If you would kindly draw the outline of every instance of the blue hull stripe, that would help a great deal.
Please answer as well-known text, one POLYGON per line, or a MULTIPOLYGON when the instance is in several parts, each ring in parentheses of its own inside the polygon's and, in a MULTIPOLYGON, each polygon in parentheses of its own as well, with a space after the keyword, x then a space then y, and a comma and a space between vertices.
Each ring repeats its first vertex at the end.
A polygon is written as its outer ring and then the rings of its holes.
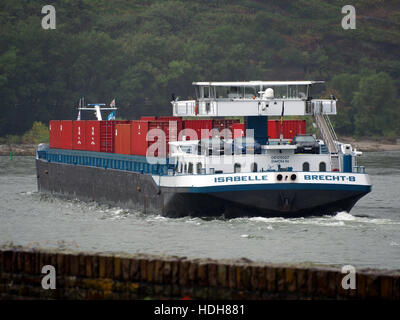
POLYGON ((316 184, 299 183, 295 183, 287 184, 284 183, 280 184, 263 184, 241 185, 228 185, 200 187, 191 187, 190 190, 191 193, 209 193, 218 192, 241 191, 264 190, 318 190, 339 191, 362 192, 367 193, 371 191, 371 186, 355 185, 348 185, 316 184))

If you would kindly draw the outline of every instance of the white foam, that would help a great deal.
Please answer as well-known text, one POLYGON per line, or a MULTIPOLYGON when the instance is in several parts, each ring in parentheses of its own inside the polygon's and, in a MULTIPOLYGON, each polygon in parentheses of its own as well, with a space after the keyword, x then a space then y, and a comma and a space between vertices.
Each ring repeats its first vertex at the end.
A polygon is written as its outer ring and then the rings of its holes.
POLYGON ((352 216, 352 215, 345 211, 341 211, 343 212, 338 212, 334 217, 333 215, 333 219, 341 221, 352 221, 356 220, 356 217, 352 216))
POLYGON ((394 241, 392 241, 391 243, 390 241, 390 246, 395 247, 400 247, 400 244, 394 241))
POLYGON ((266 223, 270 225, 266 228, 272 231, 273 227, 272 224, 292 224, 296 225, 297 224, 306 225, 329 226, 341 226, 345 225, 343 221, 336 221, 335 219, 333 222, 331 217, 325 218, 303 218, 305 217, 297 218, 286 218, 278 217, 272 218, 258 217, 249 218, 250 221, 266 223))
POLYGON ((160 215, 156 215, 158 216, 153 216, 146 219, 147 222, 151 222, 162 221, 168 220, 168 218, 160 215))
POLYGON ((345 211, 342 211, 333 216, 328 215, 320 217, 311 217, 303 218, 305 217, 293 218, 276 217, 270 218, 263 217, 241 218, 234 219, 231 221, 243 221, 248 219, 248 221, 272 224, 296 224, 305 225, 328 226, 335 226, 354 225, 354 223, 359 223, 372 224, 383 225, 387 224, 394 225, 400 224, 400 221, 385 219, 378 218, 360 217, 354 216, 349 213, 345 211))
POLYGON ((286 222, 289 220, 284 218, 278 217, 271 218, 261 217, 253 217, 248 219, 251 221, 260 222, 269 223, 273 223, 286 222))

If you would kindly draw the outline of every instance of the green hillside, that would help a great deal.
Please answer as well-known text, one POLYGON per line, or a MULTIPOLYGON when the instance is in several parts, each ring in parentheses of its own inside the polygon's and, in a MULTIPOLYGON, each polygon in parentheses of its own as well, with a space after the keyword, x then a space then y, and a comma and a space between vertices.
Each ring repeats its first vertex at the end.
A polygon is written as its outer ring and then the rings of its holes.
POLYGON ((343 30, 341 7, 349 3, 342 1, 302 0, 297 1, 281 0, 260 1, 252 0, 192 0, 188 1, 166 0, 155 1, 101 0, 67 0, 50 2, 57 10, 57 30, 43 30, 41 9, 48 1, 0 0, 0 98, 1 104, 0 135, 25 133, 35 121, 47 122, 51 119, 75 119, 79 98, 84 96, 87 102, 109 102, 116 97, 120 117, 135 118, 140 115, 171 114, 170 100, 171 92, 183 98, 193 95, 191 81, 280 80, 324 80, 328 82, 319 95, 328 96, 332 93, 339 99, 338 108, 340 115, 334 118, 336 128, 339 134, 362 136, 382 136, 393 138, 400 134, 400 109, 399 96, 400 74, 400 1, 365 0, 353 1, 357 11, 357 30, 343 30))

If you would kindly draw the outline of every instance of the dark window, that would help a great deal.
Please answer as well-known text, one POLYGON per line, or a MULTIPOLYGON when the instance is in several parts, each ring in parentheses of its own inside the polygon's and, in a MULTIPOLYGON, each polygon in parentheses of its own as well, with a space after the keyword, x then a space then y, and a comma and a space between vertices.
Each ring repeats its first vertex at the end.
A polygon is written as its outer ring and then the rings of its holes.
POLYGON ((319 171, 324 172, 326 171, 326 163, 324 162, 320 162, 319 167, 319 171))
POLYGON ((296 142, 313 143, 315 143, 316 140, 315 139, 313 136, 296 136, 296 139, 295 137, 296 142))
POLYGON ((200 174, 201 174, 202 164, 203 163, 199 162, 197 164, 197 173, 200 174))
POLYGON ((188 166, 188 173, 192 174, 193 172, 193 163, 190 162, 188 166))
POLYGON ((241 165, 237 163, 235 163, 234 168, 234 173, 240 173, 241 171, 241 165))
POLYGON ((310 171, 310 167, 308 162, 304 162, 303 165, 303 171, 310 171))

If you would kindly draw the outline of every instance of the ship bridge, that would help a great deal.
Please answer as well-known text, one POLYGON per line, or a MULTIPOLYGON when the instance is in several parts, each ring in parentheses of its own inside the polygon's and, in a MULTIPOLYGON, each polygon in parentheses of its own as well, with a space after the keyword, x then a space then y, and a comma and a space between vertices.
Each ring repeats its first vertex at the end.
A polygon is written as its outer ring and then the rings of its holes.
POLYGON ((317 114, 330 115, 336 114, 336 100, 311 99, 311 89, 314 84, 323 83, 323 81, 249 81, 247 82, 194 82, 196 96, 196 100, 176 101, 172 101, 174 116, 207 117, 244 116, 304 116, 317 114))
POLYGON ((268 129, 267 120, 269 116, 312 116, 315 124, 320 132, 331 158, 332 168, 340 168, 340 161, 338 155, 338 142, 332 125, 329 120, 328 115, 336 115, 336 100, 333 96, 329 99, 312 99, 312 89, 314 85, 324 83, 324 81, 249 81, 247 82, 193 82, 195 89, 196 99, 183 101, 175 100, 171 101, 173 108, 173 115, 183 117, 233 117, 237 116, 246 118, 246 128, 253 130, 255 140, 262 145, 268 144, 268 129))

